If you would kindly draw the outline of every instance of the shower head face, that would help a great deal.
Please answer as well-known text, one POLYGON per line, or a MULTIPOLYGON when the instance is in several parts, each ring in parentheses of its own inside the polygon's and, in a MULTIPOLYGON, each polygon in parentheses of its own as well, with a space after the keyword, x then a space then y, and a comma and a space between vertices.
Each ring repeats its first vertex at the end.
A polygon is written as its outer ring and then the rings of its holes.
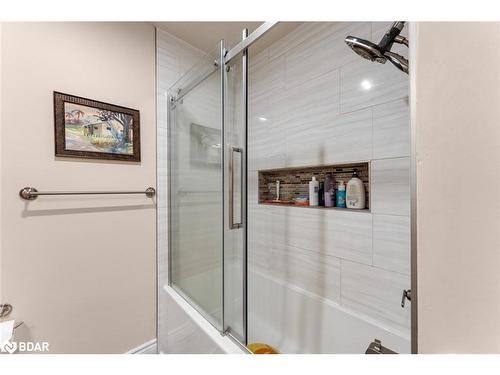
POLYGON ((375 61, 384 64, 387 59, 382 53, 378 45, 366 40, 351 36, 345 38, 346 44, 357 54, 362 57, 366 59, 371 61, 375 61))

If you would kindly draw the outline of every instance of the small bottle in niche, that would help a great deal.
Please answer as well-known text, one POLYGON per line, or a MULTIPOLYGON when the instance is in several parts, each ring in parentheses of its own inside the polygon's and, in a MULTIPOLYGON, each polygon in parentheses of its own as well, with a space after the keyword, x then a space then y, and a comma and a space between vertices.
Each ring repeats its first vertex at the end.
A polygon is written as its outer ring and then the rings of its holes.
POLYGON ((325 202, 324 197, 325 199, 324 188, 324 184, 323 182, 319 182, 318 199, 318 205, 321 206, 325 206, 325 202))
POLYGON ((319 186, 319 181, 317 181, 315 176, 313 176, 311 181, 309 183, 309 205, 312 206, 318 206, 319 186))
POLYGON ((325 177, 324 190, 324 206, 327 207, 334 207, 335 199, 335 192, 333 180, 331 173, 327 173, 325 177))
POLYGON ((347 208, 354 209, 365 209, 365 190, 363 182, 358 176, 356 169, 353 173, 352 177, 349 181, 347 185, 346 194, 346 204, 347 208))
POLYGON ((336 199, 336 206, 340 208, 346 208, 346 185, 345 187, 343 180, 339 181, 338 189, 336 199))

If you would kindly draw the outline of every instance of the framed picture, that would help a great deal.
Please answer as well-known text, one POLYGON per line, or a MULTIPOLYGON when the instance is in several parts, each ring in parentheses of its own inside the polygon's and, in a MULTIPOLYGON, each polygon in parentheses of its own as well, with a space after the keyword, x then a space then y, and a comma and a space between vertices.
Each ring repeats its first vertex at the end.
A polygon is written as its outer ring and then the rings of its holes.
POLYGON ((140 162, 140 122, 139 111, 132 109, 54 91, 55 146, 55 156, 140 162))

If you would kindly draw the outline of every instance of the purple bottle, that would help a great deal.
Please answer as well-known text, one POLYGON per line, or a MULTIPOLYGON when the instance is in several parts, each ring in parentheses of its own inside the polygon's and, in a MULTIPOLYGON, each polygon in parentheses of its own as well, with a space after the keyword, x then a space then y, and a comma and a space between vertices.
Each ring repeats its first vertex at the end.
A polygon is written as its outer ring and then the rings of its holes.
POLYGON ((334 185, 332 175, 328 172, 325 177, 324 188, 324 206, 327 207, 334 207, 334 201, 335 203, 334 196, 334 185))

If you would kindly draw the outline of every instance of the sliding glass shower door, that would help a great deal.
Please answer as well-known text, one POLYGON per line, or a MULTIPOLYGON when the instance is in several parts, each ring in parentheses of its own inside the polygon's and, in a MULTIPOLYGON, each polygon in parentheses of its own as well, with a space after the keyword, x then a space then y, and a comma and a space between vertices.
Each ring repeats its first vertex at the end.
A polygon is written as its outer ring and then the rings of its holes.
POLYGON ((170 285, 220 331, 231 335, 241 342, 246 344, 246 255, 246 160, 246 103, 242 94, 244 74, 242 62, 224 65, 224 44, 222 40, 217 49, 203 59, 169 90, 169 279, 170 285))
POLYGON ((204 58, 197 64, 169 90, 169 167, 170 238, 169 277, 171 286, 185 298, 217 328, 222 330, 222 273, 223 214, 222 203, 223 185, 222 152, 223 136, 221 82, 220 53, 218 49, 214 53, 204 58))

